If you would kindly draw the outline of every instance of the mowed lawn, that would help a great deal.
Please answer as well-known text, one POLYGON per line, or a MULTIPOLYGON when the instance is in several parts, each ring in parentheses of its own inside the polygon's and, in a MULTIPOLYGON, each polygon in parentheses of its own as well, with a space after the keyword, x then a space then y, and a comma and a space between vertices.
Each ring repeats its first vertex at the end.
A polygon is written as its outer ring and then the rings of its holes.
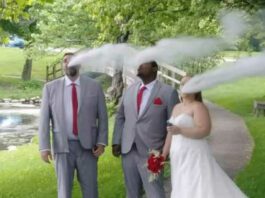
POLYGON ((237 82, 224 85, 218 87, 205 92, 204 95, 206 98, 219 105, 237 114, 242 117, 245 121, 248 128, 255 142, 255 146, 251 160, 248 164, 240 173, 236 178, 236 182, 245 193, 251 198, 265 198, 265 116, 255 117, 253 114, 253 101, 257 99, 265 101, 265 78, 248 78, 237 82))
POLYGON ((10 48, 0 47, 0 98, 10 98, 15 99, 28 98, 42 95, 41 94, 41 89, 46 77, 46 66, 52 63, 62 55, 56 54, 38 56, 33 59, 32 68, 32 75, 31 80, 26 82, 21 80, 22 70, 23 72, 23 66, 25 62, 26 58, 24 51, 20 49, 16 48, 10 48))
MULTIPOLYGON (((0 151, 0 198, 55 198, 57 194, 57 190, 55 173, 54 164, 47 164, 41 161, 39 155, 37 142, 35 140, 33 143, 19 147, 17 151, 0 151)), ((104 155, 99 159, 98 168, 98 175, 99 197, 102 198, 125 198, 125 193, 124 184, 120 158, 113 157, 111 153, 111 147, 108 146, 104 155)), ((73 191, 73 198, 81 198, 81 195, 79 185, 77 181, 75 181, 73 191)), ((113 127, 113 119, 110 119, 110 126, 111 132, 113 127)))
MULTIPOLYGON (((23 66, 25 62, 26 57, 24 52, 22 49, 16 48, 0 47, 0 76, 11 77, 15 77, 20 78, 23 70, 23 66)), ((61 57, 61 55, 57 53, 53 53, 55 54, 45 55, 42 56, 40 55, 35 58, 33 58, 32 69, 32 79, 35 80, 45 80, 46 68, 46 66, 50 64, 54 61, 61 57)))

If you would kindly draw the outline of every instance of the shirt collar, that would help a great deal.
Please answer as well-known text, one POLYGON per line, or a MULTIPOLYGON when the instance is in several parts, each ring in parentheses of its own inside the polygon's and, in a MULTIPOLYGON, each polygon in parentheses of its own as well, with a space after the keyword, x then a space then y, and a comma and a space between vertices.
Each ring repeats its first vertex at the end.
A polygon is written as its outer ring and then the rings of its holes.
POLYGON ((148 90, 152 90, 152 89, 157 81, 158 80, 155 80, 145 85, 143 82, 141 83, 140 88, 144 87, 144 85, 147 89, 148 90))
POLYGON ((78 86, 80 85, 80 77, 77 78, 74 82, 70 80, 68 76, 66 74, 65 76, 65 86, 70 86, 72 83, 76 83, 74 84, 78 86))

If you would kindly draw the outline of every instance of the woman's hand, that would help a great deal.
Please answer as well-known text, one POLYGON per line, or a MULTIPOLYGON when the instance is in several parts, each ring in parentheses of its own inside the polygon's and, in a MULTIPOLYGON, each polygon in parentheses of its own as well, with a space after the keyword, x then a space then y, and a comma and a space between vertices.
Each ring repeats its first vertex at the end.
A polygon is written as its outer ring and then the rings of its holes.
POLYGON ((168 154, 163 151, 161 154, 161 156, 163 156, 166 162, 168 155, 168 154))
POLYGON ((167 127, 167 131, 168 133, 172 133, 172 135, 180 134, 180 128, 178 126, 174 125, 173 126, 169 126, 167 127))

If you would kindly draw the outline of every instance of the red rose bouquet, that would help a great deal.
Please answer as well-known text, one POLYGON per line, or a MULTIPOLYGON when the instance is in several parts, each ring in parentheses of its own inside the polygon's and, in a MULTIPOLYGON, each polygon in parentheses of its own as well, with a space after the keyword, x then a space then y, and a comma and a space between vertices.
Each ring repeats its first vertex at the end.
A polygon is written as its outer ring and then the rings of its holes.
POLYGON ((152 150, 150 153, 149 157, 147 161, 147 168, 150 173, 149 182, 151 182, 155 180, 159 175, 163 169, 164 167, 165 162, 165 158, 161 155, 159 151, 152 150))

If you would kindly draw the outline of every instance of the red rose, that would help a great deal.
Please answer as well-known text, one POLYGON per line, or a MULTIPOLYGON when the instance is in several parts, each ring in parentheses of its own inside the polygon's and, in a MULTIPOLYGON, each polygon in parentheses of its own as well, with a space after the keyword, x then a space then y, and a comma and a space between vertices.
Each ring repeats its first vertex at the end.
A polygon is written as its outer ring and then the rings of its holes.
POLYGON ((151 154, 148 159, 147 162, 147 167, 150 172, 154 174, 156 174, 161 173, 159 172, 163 169, 164 165, 164 161, 165 161, 164 157, 160 155, 161 156, 156 156, 153 154, 151 154))

